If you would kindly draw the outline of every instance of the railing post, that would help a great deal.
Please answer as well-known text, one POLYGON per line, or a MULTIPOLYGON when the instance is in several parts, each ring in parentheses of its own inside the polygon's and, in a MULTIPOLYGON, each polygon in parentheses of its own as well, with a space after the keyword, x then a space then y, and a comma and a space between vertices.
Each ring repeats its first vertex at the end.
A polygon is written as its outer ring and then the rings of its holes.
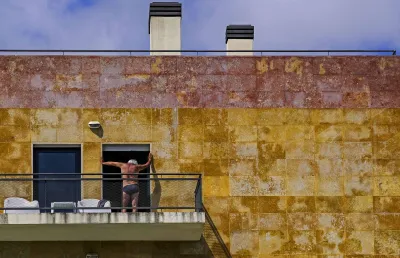
POLYGON ((202 210, 202 178, 200 174, 198 181, 197 187, 195 195, 195 204, 196 212, 201 212, 202 210))
MULTIPOLYGON (((47 179, 46 181, 47 177, 45 175, 44 186, 44 195, 45 203, 44 201, 45 208, 47 208, 47 190, 46 185, 47 179)), ((39 204, 39 209, 40 207, 40 202, 39 204)), ((46 214, 46 209, 45 211, 46 214)), ((42 212, 41 210, 40 213, 42 212)))

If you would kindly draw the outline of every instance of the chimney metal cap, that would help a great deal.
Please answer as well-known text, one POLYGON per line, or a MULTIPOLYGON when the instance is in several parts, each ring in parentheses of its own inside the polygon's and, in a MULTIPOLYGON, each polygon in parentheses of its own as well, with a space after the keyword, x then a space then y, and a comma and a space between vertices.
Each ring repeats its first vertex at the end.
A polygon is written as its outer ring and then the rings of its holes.
POLYGON ((149 26, 149 35, 150 33, 150 21, 151 17, 182 17, 182 4, 178 2, 152 2, 151 4, 150 2, 148 26, 149 26))
POLYGON ((226 43, 227 43, 229 39, 254 39, 254 26, 250 25, 228 25, 226 29, 226 43))

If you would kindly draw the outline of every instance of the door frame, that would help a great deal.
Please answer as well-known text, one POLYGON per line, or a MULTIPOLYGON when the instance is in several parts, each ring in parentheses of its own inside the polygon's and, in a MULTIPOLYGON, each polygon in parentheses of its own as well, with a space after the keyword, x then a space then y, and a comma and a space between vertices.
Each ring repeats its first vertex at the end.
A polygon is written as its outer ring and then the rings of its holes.
MULTIPOLYGON (((37 148, 80 148, 80 154, 81 162, 80 171, 81 177, 83 174, 83 168, 84 164, 83 155, 83 144, 81 143, 32 143, 31 146, 31 170, 32 178, 33 180, 34 174, 34 149, 37 148)), ((84 191, 83 190, 84 185, 82 180, 81 179, 80 185, 81 191, 80 196, 80 200, 81 198, 82 200, 84 191)), ((31 186, 31 194, 33 200, 34 192, 33 181, 32 180, 31 186)))
MULTIPOLYGON (((123 146, 127 147, 136 145, 136 146, 140 145, 141 148, 139 148, 135 151, 147 151, 151 152, 152 150, 152 143, 148 142, 122 142, 124 143, 118 142, 119 143, 111 142, 105 142, 107 143, 102 142, 101 145, 101 155, 103 155, 104 150, 104 146, 111 146, 116 149, 121 148, 121 151, 124 151, 125 148, 123 146), (146 147, 143 145, 147 145, 146 148, 148 145, 148 148, 144 149, 146 147)), ((102 180, 101 193, 101 198, 103 198, 103 182, 102 180)), ((149 180, 150 185, 149 189, 150 193, 149 193, 151 197, 151 188, 152 180, 149 180)), ((103 166, 101 166, 101 168, 100 172, 103 173, 103 166)), ((151 203, 151 198, 150 200, 150 205, 151 203)))

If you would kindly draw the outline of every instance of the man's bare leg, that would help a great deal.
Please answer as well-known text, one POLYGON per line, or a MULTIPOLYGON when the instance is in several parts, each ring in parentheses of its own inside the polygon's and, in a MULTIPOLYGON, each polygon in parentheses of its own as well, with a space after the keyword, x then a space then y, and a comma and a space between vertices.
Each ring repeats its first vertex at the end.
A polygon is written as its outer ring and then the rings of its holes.
MULTIPOLYGON (((131 199, 130 195, 129 195, 124 192, 123 193, 123 207, 128 207, 129 203, 130 203, 131 199)), ((126 208, 125 208, 121 210, 123 211, 121 212, 126 213, 126 208)))
POLYGON ((136 194, 131 195, 132 205, 132 212, 136 212, 137 211, 136 207, 137 208, 139 196, 139 193, 134 193, 136 194))

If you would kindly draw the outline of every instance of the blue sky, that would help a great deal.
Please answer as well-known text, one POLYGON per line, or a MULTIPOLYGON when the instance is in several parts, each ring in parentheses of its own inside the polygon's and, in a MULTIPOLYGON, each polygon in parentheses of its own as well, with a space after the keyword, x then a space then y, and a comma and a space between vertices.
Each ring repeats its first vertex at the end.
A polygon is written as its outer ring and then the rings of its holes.
MULTIPOLYGON (((228 24, 251 24, 255 26, 254 49, 400 49, 400 0, 200 0, 181 0, 183 7, 182 34, 182 49, 225 49, 225 29, 228 24)), ((147 29, 149 0, 0 0, 0 49, 149 49, 149 37, 147 29)))

